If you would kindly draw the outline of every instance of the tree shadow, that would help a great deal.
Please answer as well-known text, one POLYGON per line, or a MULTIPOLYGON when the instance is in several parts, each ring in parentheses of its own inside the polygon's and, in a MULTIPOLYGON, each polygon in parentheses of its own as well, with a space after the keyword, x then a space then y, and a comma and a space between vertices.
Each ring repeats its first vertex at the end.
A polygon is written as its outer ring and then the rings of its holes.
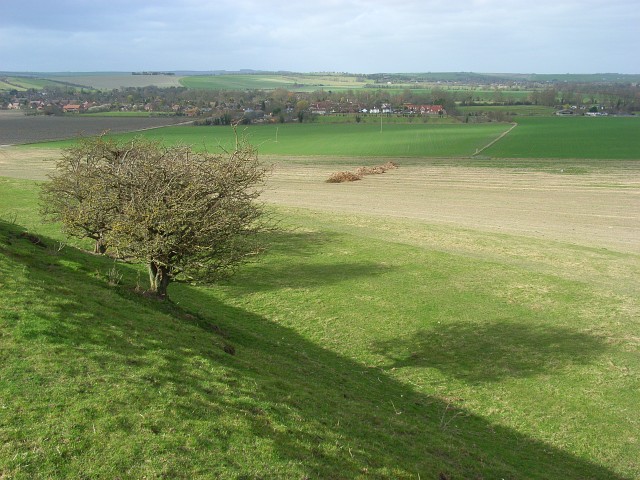
POLYGON ((408 367, 430 367, 470 383, 497 382, 507 378, 527 377, 552 372, 573 364, 588 364, 596 357, 604 353, 608 347, 604 339, 562 327, 503 321, 486 324, 458 322, 438 325, 416 332, 409 337, 377 342, 373 346, 373 350, 388 359, 382 368, 389 369, 408 367))
MULTIPOLYGON (((92 441, 91 426, 104 420, 105 414, 128 439, 131 463, 106 471, 136 476, 136 464, 161 461, 172 466, 162 472, 165 477, 190 478, 197 470, 202 477, 265 478, 424 478, 624 478, 613 471, 448 404, 438 398, 418 393, 378 369, 372 369, 312 342, 290 328, 246 310, 219 302, 202 290, 186 285, 176 286, 175 303, 163 303, 141 297, 124 288, 110 288, 90 272, 111 262, 68 247, 47 261, 42 249, 23 237, 17 227, 0 226, 11 240, 0 252, 29 268, 29 276, 39 280, 20 285, 48 307, 34 310, 43 325, 22 333, 25 344, 32 342, 55 347, 50 371, 29 370, 26 374, 42 378, 41 386, 34 392, 21 392, 43 411, 42 421, 57 421, 55 415, 73 415, 82 439, 64 462, 77 456, 98 459, 122 438, 115 434, 92 441), (62 359, 73 359, 64 375, 85 388, 84 395, 109 392, 114 396, 105 412, 90 409, 79 415, 74 405, 52 409, 50 403, 62 359), (210 457, 218 455, 227 470, 202 472, 200 465, 210 465, 210 457), (224 420, 251 434, 236 438, 232 427, 224 427, 224 420), (207 435, 194 438, 196 425, 211 425, 207 435), (257 449, 258 444, 269 444, 270 456, 257 449), (172 392, 170 403, 166 403, 162 392, 172 392), (223 348, 233 344, 233 356, 223 348), (81 295, 89 286, 93 295, 81 295), (147 458, 151 450, 159 458, 147 458)), ((440 348, 463 348, 467 343, 456 343, 455 335, 462 333, 470 343, 475 334, 460 325, 449 330, 440 348)), ((57 438, 52 432, 48 438, 34 440, 41 449, 52 448, 57 438)), ((289 275, 285 268, 267 275, 289 275)), ((391 346, 380 344, 381 351, 395 351, 391 346)), ((523 357, 518 368, 524 371, 528 364, 523 357)), ((499 325, 483 334, 499 333, 499 325)), ((582 358, 597 351, 594 345, 582 358)), ((45 245, 56 241, 41 237, 45 245)), ((469 367, 472 376, 483 377, 469 367)), ((428 350, 425 339, 420 351, 428 350)), ((498 348, 492 341, 486 348, 498 348)), ((407 362, 402 356, 393 362, 407 362)))
POLYGON ((268 244, 269 257, 276 260, 267 263, 259 258, 227 281, 241 294, 262 291, 266 291, 286 288, 301 289, 339 283, 354 278, 366 278, 384 274, 392 270, 392 266, 371 261, 333 260, 331 256, 318 263, 310 263, 295 259, 295 257, 309 258, 323 251, 326 247, 339 241, 340 234, 321 232, 313 232, 281 231, 267 233, 263 241, 268 244))

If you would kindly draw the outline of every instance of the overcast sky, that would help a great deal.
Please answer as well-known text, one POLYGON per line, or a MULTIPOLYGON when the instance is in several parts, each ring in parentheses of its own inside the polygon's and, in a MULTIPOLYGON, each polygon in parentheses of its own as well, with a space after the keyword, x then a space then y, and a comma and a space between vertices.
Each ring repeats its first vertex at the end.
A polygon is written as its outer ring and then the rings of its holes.
POLYGON ((98 0, 0 0, 0 71, 46 71, 229 70, 248 69, 308 72, 329 71, 357 73, 458 71, 525 73, 640 73, 640 0, 98 0))

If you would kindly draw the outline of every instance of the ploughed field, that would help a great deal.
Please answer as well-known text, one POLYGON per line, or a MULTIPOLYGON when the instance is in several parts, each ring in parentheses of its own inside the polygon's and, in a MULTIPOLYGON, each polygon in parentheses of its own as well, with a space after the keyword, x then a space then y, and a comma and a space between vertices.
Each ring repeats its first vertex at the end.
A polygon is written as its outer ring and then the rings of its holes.
POLYGON ((183 123, 186 119, 179 117, 125 117, 65 116, 61 117, 40 115, 34 116, 27 116, 20 112, 0 111, 0 145, 27 144, 53 140, 59 140, 82 136, 98 135, 106 131, 113 133, 120 133, 183 123))
POLYGON ((550 172, 527 168, 502 168, 480 167, 443 161, 404 166, 400 160, 398 169, 389 171, 382 175, 373 175, 352 183, 328 184, 323 182, 333 171, 353 169, 353 164, 313 166, 282 162, 276 163, 269 185, 264 194, 265 201, 277 204, 329 211, 406 219, 452 226, 609 248, 629 252, 640 252, 640 164, 620 163, 619 168, 606 171, 595 169, 587 173, 575 174, 563 173, 571 170, 570 164, 559 163, 550 172))

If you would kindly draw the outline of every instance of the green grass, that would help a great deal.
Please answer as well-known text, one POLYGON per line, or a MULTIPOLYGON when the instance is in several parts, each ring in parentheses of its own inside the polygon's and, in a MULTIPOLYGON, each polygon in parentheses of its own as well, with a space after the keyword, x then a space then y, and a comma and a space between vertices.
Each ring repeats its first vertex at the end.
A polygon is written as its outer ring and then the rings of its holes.
POLYGON ((196 89, 219 90, 271 90, 279 88, 298 91, 332 90, 359 89, 371 82, 358 80, 355 76, 300 74, 234 74, 232 75, 217 75, 187 76, 180 79, 181 84, 187 88, 196 89))
POLYGON ((61 83, 51 80, 41 78, 21 77, 6 77, 0 81, 0 91, 8 91, 12 90, 25 91, 29 89, 34 89, 39 90, 45 87, 56 86, 61 86, 61 83))
POLYGON ((19 479, 54 478, 437 478, 441 472, 448 478, 636 478, 640 475, 637 389, 640 256, 514 237, 359 216, 342 216, 287 208, 274 212, 284 220, 281 231, 269 237, 270 252, 232 278, 213 287, 178 284, 169 287, 173 303, 157 303, 133 292, 142 268, 116 263, 121 285, 109 285, 114 261, 80 251, 74 242, 62 249, 56 225, 42 225, 37 214, 35 183, 0 178, 0 408, 0 476, 19 479))
MULTIPOLYGON (((436 115, 432 116, 428 115, 420 116, 416 116, 397 114, 382 114, 382 120, 383 126, 386 124, 396 123, 397 124, 460 124, 461 120, 457 117, 451 116, 446 116, 440 117, 436 115)), ((371 124, 380 126, 381 120, 381 115, 377 114, 329 114, 325 115, 317 115, 314 120, 314 123, 324 123, 341 124, 348 123, 371 124), (356 118, 360 119, 358 122, 356 118)))
POLYGON ((552 114, 556 111, 553 107, 549 107, 536 105, 503 105, 498 106, 492 105, 485 105, 481 106, 459 106, 458 109, 462 115, 470 113, 472 114, 479 113, 502 112, 506 114, 510 114, 520 116, 547 116, 552 114))
MULTIPOLYGON (((381 133, 380 124, 319 124, 292 124, 252 126, 240 130, 258 150, 260 154, 275 155, 293 155, 376 157, 450 157, 469 156, 498 136, 510 126, 506 124, 482 124, 474 125, 452 124, 401 124, 393 123, 383 124, 381 133)), ((180 126, 157 129, 135 133, 170 144, 185 143, 214 151, 221 146, 232 148, 234 144, 233 130, 228 127, 206 127, 180 126)), ((53 148, 71 145, 75 140, 37 144, 42 147, 53 148)))
MULTIPOLYGON (((426 123, 417 117, 412 123, 399 123, 397 117, 383 118, 382 131, 379 117, 363 117, 366 121, 359 123, 336 123, 327 118, 312 124, 290 124, 256 125, 240 129, 258 149, 260 154, 290 156, 356 157, 374 159, 383 157, 410 158, 469 157, 511 127, 505 123, 466 124, 445 123, 450 119, 428 119, 426 123)), ((537 162, 547 159, 594 160, 640 160, 640 119, 632 117, 528 117, 523 115, 515 117, 519 125, 506 136, 486 150, 482 151, 482 156, 497 159, 533 159, 537 162)), ((232 149, 234 142, 233 130, 228 127, 210 127, 176 126, 127 135, 143 135, 169 144, 184 143, 214 151, 221 146, 232 149)), ((30 145, 34 147, 55 148, 69 146, 77 140, 71 139, 66 141, 50 142, 30 145)))
POLYGON ((640 119, 632 117, 566 117, 526 118, 517 118, 518 127, 497 143, 482 153, 485 155, 502 158, 571 158, 594 159, 640 159, 640 119))
POLYGON ((50 78, 57 81, 70 83, 88 88, 100 90, 108 90, 121 88, 134 87, 156 86, 160 88, 175 87, 181 86, 179 76, 155 75, 133 75, 123 72, 118 73, 116 72, 84 72, 82 73, 52 74, 50 78))

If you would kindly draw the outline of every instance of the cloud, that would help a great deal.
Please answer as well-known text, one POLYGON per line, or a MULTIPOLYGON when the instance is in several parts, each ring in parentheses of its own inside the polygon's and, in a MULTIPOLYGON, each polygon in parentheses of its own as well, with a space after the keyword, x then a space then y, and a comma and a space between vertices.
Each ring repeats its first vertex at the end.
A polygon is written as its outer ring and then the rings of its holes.
POLYGON ((639 66, 628 59, 628 52, 640 47, 637 32, 640 14, 635 1, 573 0, 462 0, 454 2, 439 0, 326 0, 321 3, 291 0, 217 0, 111 0, 107 2, 88 2, 77 0, 60 0, 53 2, 26 1, 4 4, 0 24, 0 61, 4 70, 88 70, 183 69, 197 70, 250 68, 274 70, 283 69, 305 71, 331 70, 368 73, 383 71, 470 71, 578 72, 599 71, 637 72, 639 66))

